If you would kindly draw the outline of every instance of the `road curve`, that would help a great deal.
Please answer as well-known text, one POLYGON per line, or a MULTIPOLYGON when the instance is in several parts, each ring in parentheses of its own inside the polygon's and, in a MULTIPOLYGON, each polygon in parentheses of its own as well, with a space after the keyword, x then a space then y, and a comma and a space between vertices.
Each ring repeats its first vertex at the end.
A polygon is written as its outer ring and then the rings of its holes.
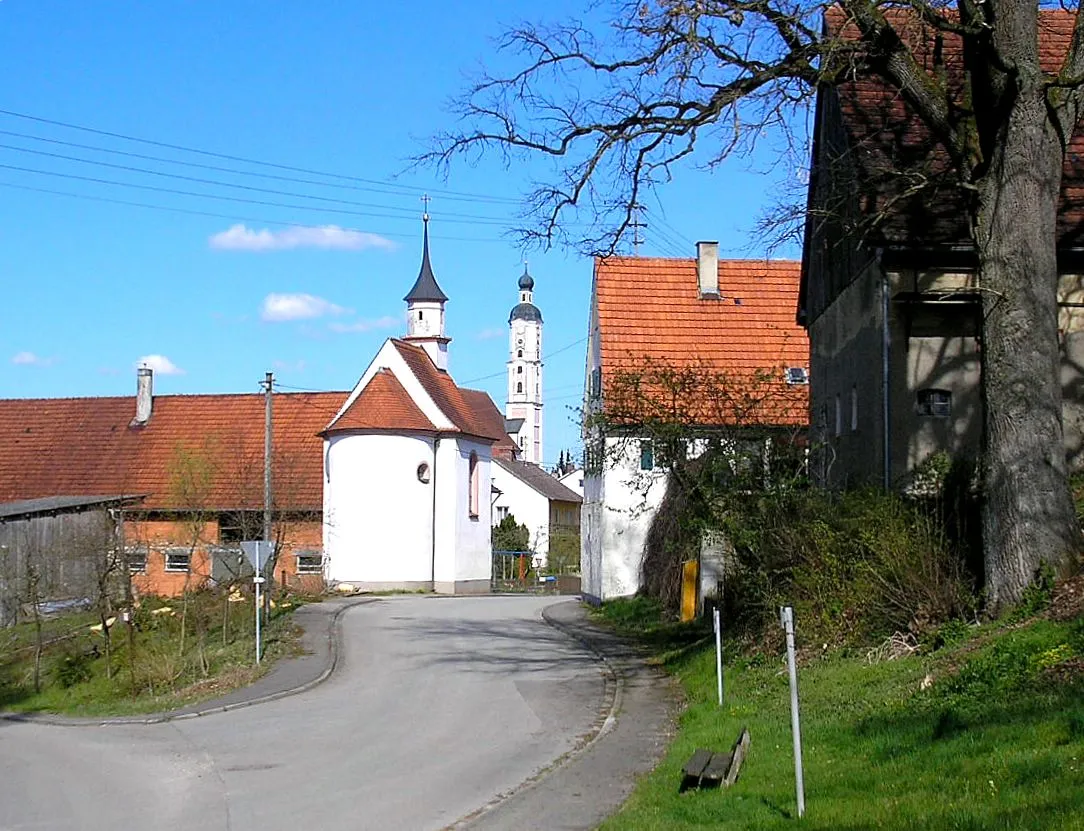
POLYGON ((291 829, 440 829, 490 803, 576 747, 594 729, 606 704, 603 665, 580 644, 543 622, 540 611, 554 599, 526 597, 432 598, 393 597, 346 611, 339 665, 329 680, 306 693, 238 710, 160 724, 71 727, 0 720, 0 830, 112 829, 137 825, 159 829, 291 829))

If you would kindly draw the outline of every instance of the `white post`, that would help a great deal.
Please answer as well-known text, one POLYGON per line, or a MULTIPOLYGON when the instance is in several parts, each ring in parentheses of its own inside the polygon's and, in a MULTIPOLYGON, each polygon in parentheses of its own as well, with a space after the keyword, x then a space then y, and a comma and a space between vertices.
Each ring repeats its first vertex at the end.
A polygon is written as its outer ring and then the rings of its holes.
POLYGON ((795 659, 794 624, 792 607, 787 606, 780 609, 781 624, 785 630, 786 638, 788 668, 791 699, 791 714, 796 782, 797 806, 799 819, 803 817, 805 809, 804 782, 801 745, 799 709, 796 666, 795 659))
POLYGON ((265 578, 257 574, 254 578, 255 592, 255 629, 256 651, 256 664, 258 665, 261 660, 261 584, 265 578))
POLYGON ((716 658, 717 678, 718 696, 719 706, 723 706, 724 696, 724 688, 721 637, 721 621, 719 608, 717 606, 713 611, 713 620, 716 645, 716 658))

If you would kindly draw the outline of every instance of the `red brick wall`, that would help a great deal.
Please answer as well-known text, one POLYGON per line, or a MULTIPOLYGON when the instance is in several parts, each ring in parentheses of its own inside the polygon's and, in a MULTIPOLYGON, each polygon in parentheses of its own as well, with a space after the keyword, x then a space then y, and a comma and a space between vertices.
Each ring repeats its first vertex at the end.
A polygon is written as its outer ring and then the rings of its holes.
MULTIPOLYGON (((213 518, 203 522, 176 520, 128 520, 125 524, 125 545, 147 548, 146 570, 132 575, 133 590, 138 594, 154 594, 164 596, 178 596, 187 588, 193 590, 205 584, 211 577, 211 555, 209 549, 219 544, 218 520, 213 518), (166 570, 166 549, 174 549, 192 553, 190 572, 166 570)), ((275 569, 274 580, 296 590, 315 593, 323 590, 323 579, 321 574, 297 574, 296 551, 322 552, 322 524, 320 520, 282 522, 273 526, 275 539, 281 537, 283 545, 275 569)))

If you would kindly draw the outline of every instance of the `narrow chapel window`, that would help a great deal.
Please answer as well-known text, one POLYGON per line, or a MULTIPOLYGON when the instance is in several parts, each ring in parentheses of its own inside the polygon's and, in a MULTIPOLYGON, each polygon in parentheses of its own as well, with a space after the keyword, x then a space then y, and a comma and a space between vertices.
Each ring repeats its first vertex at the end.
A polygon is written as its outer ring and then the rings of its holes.
POLYGON ((517 382, 517 393, 522 393, 523 391, 523 383, 521 382, 517 382))
POLYGON ((478 518, 479 512, 479 480, 480 476, 478 466, 478 458, 476 453, 472 452, 469 459, 469 516, 474 519, 478 518))

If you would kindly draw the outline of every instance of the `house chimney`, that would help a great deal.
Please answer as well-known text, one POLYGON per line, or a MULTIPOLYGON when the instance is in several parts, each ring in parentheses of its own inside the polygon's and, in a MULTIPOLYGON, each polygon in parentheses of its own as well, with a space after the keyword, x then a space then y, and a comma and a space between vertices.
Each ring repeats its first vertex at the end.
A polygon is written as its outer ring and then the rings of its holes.
POLYGON ((718 241, 699 241, 697 245, 697 267, 699 291, 700 298, 718 298, 720 294, 718 266, 718 241))
POLYGON ((152 413, 153 391, 153 372, 151 368, 146 366, 142 366, 137 369, 137 381, 136 414, 131 426, 141 426, 148 422, 152 413))

